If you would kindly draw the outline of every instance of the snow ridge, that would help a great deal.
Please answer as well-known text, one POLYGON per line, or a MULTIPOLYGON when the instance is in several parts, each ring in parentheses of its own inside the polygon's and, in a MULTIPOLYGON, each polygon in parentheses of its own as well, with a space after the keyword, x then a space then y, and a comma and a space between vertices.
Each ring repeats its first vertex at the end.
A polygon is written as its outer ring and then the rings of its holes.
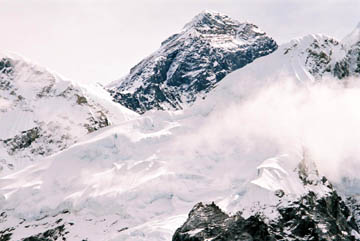
POLYGON ((120 106, 114 105, 100 87, 94 87, 95 91, 81 86, 72 81, 64 80, 59 76, 14 54, 8 55, 3 54, 0 60, 0 125, 8 127, 0 129, 0 151, 1 155, 0 168, 0 175, 22 168, 34 161, 63 150, 75 143, 83 136, 98 129, 133 118, 136 114, 120 106))

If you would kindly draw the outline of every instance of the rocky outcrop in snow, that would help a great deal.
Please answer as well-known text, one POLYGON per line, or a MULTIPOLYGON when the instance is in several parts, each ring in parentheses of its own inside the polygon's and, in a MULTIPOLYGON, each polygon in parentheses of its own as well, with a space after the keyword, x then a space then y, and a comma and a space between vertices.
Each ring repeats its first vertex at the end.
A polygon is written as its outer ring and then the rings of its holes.
POLYGON ((86 134, 107 126, 113 123, 119 123, 136 116, 136 114, 112 102, 106 92, 100 88, 86 89, 75 83, 64 80, 55 74, 20 57, 10 54, 0 57, 0 124, 1 128, 0 133, 0 175, 25 166, 44 157, 65 149, 73 144, 86 134))
POLYGON ((318 79, 322 78, 324 76, 333 76, 339 79, 343 79, 352 76, 357 78, 360 74, 360 37, 359 33, 360 25, 358 25, 357 28, 342 41, 338 41, 333 38, 323 35, 309 35, 297 40, 292 41, 283 51, 283 55, 289 55, 294 58, 298 58, 311 75, 318 79))
MULTIPOLYGON (((195 206, 189 214, 187 221, 176 231, 173 237, 173 241, 177 241, 234 240, 337 240, 359 240, 360 236, 354 205, 349 205, 348 202, 344 202, 325 177, 320 178, 311 161, 302 159, 294 173, 298 174, 297 178, 303 183, 304 189, 302 195, 294 195, 291 189, 285 190, 279 189, 271 192, 273 196, 277 201, 273 204, 264 202, 253 209, 253 213, 245 219, 240 211, 231 217, 225 213, 218 207, 214 204, 206 205, 200 203, 195 206)), ((289 183, 290 179, 285 175, 292 175, 274 160, 266 160, 260 167, 262 173, 260 178, 261 180, 280 184, 289 183), (282 173, 282 177, 276 175, 282 173)), ((254 182, 254 184, 266 188, 270 186, 262 186, 261 181, 254 182)), ((289 186, 297 184, 293 182, 289 186)))
POLYGON ((189 241, 216 240, 223 241, 227 240, 231 241, 242 240, 267 241, 273 241, 275 240, 269 232, 266 224, 262 221, 260 216, 252 216, 246 219, 243 218, 240 213, 230 216, 222 211, 220 208, 213 203, 205 206, 203 203, 197 203, 189 214, 187 221, 176 231, 173 237, 172 241, 189 241))
POLYGON ((194 241, 217 240, 221 241, 248 240, 260 241, 269 240, 273 241, 278 240, 337 240, 352 241, 359 240, 359 228, 350 210, 345 203, 334 190, 326 196, 319 198, 315 193, 310 192, 299 199, 278 207, 273 211, 278 213, 278 217, 272 221, 266 220, 262 213, 258 213, 245 219, 240 212, 230 217, 214 204, 206 205, 201 203, 197 204, 190 212, 187 221, 175 232, 172 241, 194 241))

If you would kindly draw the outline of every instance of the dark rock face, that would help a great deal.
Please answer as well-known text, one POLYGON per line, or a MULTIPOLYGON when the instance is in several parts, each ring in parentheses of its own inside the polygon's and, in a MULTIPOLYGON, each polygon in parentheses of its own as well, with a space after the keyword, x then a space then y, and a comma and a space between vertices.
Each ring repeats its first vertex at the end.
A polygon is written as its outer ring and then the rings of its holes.
POLYGON ((67 232, 64 225, 59 225, 58 227, 51 229, 48 230, 43 233, 40 233, 34 236, 26 237, 28 238, 23 239, 23 241, 49 241, 62 240, 66 240, 66 238, 64 236, 67 232))
POLYGON ((346 55, 344 59, 336 63, 334 70, 334 76, 338 77, 340 79, 345 78, 351 76, 359 76, 360 74, 360 41, 355 44, 351 46, 346 55))
POLYGON ((359 197, 357 196, 347 196, 345 201, 346 205, 350 210, 352 214, 353 218, 354 217, 357 224, 360 225, 360 206, 359 197))
POLYGON ((89 123, 87 123, 84 125, 87 129, 89 133, 93 132, 102 128, 106 127, 110 125, 110 122, 107 117, 102 111, 98 111, 95 116, 96 117, 92 116, 88 118, 89 123))
POLYGON ((309 193, 294 201, 286 204, 273 207, 279 216, 274 220, 266 221, 264 214, 260 213, 245 219, 238 213, 230 217, 219 209, 215 204, 207 205, 200 203, 195 206, 190 213, 186 222, 175 233, 173 237, 173 241, 193 241, 216 240, 221 241, 254 240, 325 240, 344 240, 353 241, 358 240, 353 235, 353 231, 359 232, 358 226, 351 210, 336 192, 336 190, 323 197, 318 198, 315 193, 310 191, 309 193))
MULTIPOLYGON (((66 219, 70 213, 68 210, 63 210, 56 214, 50 216, 46 215, 35 220, 27 220, 22 217, 21 222, 17 223, 17 222, 12 223, 13 226, 2 230, 0 228, 0 241, 15 240, 13 236, 16 236, 15 232, 19 230, 16 229, 21 229, 20 233, 25 231, 25 237, 21 238, 17 238, 16 240, 29 241, 49 241, 70 240, 74 240, 69 237, 69 229, 76 223, 66 221, 66 219)), ((11 217, 5 211, 0 214, 0 223, 5 222, 11 217)), ((77 240, 81 240, 79 236, 77 240)), ((83 241, 88 239, 84 238, 83 241)))
MULTIPOLYGON (((40 137, 39 132, 40 134, 40 128, 36 127, 33 128, 25 131, 24 131, 19 135, 18 135, 13 138, 4 140, 3 142, 10 147, 10 151, 13 152, 14 152, 19 149, 23 149, 29 147, 36 139, 40 137)), ((0 141, 1 143, 1 139, 0 141)))
POLYGON ((270 54, 278 48, 276 42, 252 24, 239 22, 221 14, 209 12, 204 12, 195 17, 193 21, 187 24, 181 33, 173 35, 163 42, 160 49, 131 69, 130 74, 118 83, 112 85, 108 90, 113 95, 113 100, 139 113, 143 113, 151 109, 165 110, 170 109, 182 109, 184 105, 192 103, 199 97, 203 97, 215 87, 217 83, 229 73, 246 65, 258 58, 270 54))
POLYGON ((277 240, 356 240, 355 236, 351 235, 353 230, 357 232, 359 231, 358 226, 349 208, 337 193, 334 191, 324 197, 318 198, 314 192, 310 192, 306 195, 284 207, 277 208, 280 215, 278 219, 270 222, 269 226, 270 232, 274 234, 277 240))
POLYGON ((0 90, 8 90, 12 88, 10 80, 12 79, 10 77, 13 72, 13 67, 9 59, 5 58, 2 58, 0 61, 0 90))
POLYGON ((0 61, 0 73, 3 73, 8 74, 12 72, 13 72, 12 67, 12 66, 9 59, 5 58, 2 58, 0 61))
POLYGON ((11 240, 12 233, 13 229, 11 228, 10 228, 0 231, 0 241, 7 241, 11 240))
POLYGON ((316 77, 320 76, 326 72, 330 72, 331 68, 330 63, 333 57, 333 53, 332 49, 339 45, 339 42, 334 39, 330 38, 326 38, 321 41, 322 40, 317 40, 315 39, 313 43, 311 43, 309 47, 306 51, 308 55, 305 62, 305 65, 309 67, 309 72, 316 77))
POLYGON ((260 216, 252 216, 245 220, 240 213, 230 217, 219 209, 215 204, 205 205, 199 202, 191 211, 186 222, 176 231, 173 237, 172 241, 188 241, 217 240, 217 241, 224 240, 234 241, 239 240, 243 240, 266 241, 275 240, 271 234, 269 233, 267 225, 261 220, 260 216))
POLYGON ((173 241, 190 241, 220 240, 224 241, 251 240, 276 240, 280 241, 297 240, 335 241, 339 240, 348 241, 360 240, 359 235, 360 206, 357 199, 352 198, 348 198, 344 201, 337 193, 332 185, 326 178, 319 175, 316 165, 304 149, 303 157, 294 172, 303 184, 307 191, 300 195, 289 195, 282 191, 281 196, 277 190, 272 194, 278 197, 274 203, 266 203, 256 204, 252 207, 248 206, 250 210, 254 207, 252 214, 249 218, 245 219, 238 213, 230 217, 222 211, 214 204, 209 205, 197 204, 192 210, 183 226, 177 229, 173 237, 173 241), (256 208, 257 204, 260 208, 256 208))

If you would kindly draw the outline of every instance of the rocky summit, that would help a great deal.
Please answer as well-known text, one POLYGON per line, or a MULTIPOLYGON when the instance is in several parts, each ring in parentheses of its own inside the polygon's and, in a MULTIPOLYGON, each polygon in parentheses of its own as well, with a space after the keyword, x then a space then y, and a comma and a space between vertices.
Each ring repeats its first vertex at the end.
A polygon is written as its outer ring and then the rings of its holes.
POLYGON ((255 216, 249 217, 248 219, 244 219, 241 214, 237 214, 231 217, 223 212, 220 208, 213 203, 205 206, 203 203, 197 203, 191 211, 187 220, 182 227, 177 230, 173 237, 172 241, 189 241, 212 240, 261 240, 265 241, 270 240, 274 240, 267 229, 266 225, 259 217, 255 216))
MULTIPOLYGON (((354 209, 349 205, 333 190, 324 196, 320 197, 315 193, 311 191, 297 199, 292 201, 281 202, 276 206, 274 206, 272 212, 276 214, 276 218, 270 219, 260 211, 253 215, 247 218, 243 217, 241 211, 232 216, 225 213, 217 206, 214 203, 206 205, 199 203, 192 209, 188 216, 187 220, 181 227, 177 229, 173 237, 172 241, 202 241, 206 240, 227 241, 248 241, 252 240, 256 241, 295 240, 334 240, 354 241, 359 239, 357 234, 359 230, 355 216, 354 209)), ((329 182, 325 179, 323 179, 324 184, 329 182)))
POLYGON ((242 23, 220 13, 205 11, 196 16, 192 21, 188 23, 180 33, 173 35, 163 42, 158 50, 131 69, 129 74, 122 79, 114 82, 107 87, 112 96, 113 100, 139 113, 143 113, 151 109, 164 110, 175 110, 182 109, 187 105, 192 103, 198 98, 205 98, 206 94, 214 88, 218 82, 231 72, 252 62, 257 58, 270 54, 278 48, 277 43, 255 25, 250 23, 242 23))
MULTIPOLYGON (((264 202, 260 197, 258 205, 254 203, 244 209, 237 210, 236 214, 231 216, 225 213, 213 203, 209 205, 199 203, 191 210, 185 223, 177 229, 173 237, 173 241, 203 241, 207 240, 228 241, 236 241, 253 240, 260 241, 317 240, 335 240, 352 241, 359 240, 358 206, 350 199, 343 200, 326 177, 320 176, 315 163, 307 154, 303 154, 302 160, 298 163, 296 168, 291 168, 286 171, 281 166, 285 162, 276 162, 270 163, 271 159, 266 160, 259 168, 266 168, 260 171, 260 177, 251 183, 256 185, 250 187, 255 191, 261 184, 260 178, 272 184, 277 183, 283 183, 288 182, 287 177, 281 177, 280 170, 294 177, 291 186, 296 187, 296 179, 300 182, 304 189, 296 195, 284 187, 268 193, 273 197, 264 202), (270 175, 272 171, 276 175, 270 175), (280 166, 272 165, 275 163, 280 166)), ((245 198, 239 202, 247 202, 245 198)), ((254 196, 254 191, 250 196, 254 196)))

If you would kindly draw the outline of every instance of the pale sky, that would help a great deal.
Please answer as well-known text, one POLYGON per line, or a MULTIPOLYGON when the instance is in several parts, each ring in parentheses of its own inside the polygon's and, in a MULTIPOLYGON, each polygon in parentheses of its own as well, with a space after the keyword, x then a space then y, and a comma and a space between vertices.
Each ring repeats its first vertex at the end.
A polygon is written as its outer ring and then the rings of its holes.
POLYGON ((283 43, 295 38, 312 33, 322 33, 340 40, 353 30, 360 20, 360 0, 206 0, 0 0, 0 51, 8 51, 17 53, 61 74, 66 77, 83 82, 97 82, 106 83, 126 75, 133 66, 152 52, 159 48, 161 42, 172 34, 180 31, 186 22, 190 21, 196 14, 206 9, 221 12, 241 21, 246 20, 255 24, 265 31, 279 43, 283 43))

